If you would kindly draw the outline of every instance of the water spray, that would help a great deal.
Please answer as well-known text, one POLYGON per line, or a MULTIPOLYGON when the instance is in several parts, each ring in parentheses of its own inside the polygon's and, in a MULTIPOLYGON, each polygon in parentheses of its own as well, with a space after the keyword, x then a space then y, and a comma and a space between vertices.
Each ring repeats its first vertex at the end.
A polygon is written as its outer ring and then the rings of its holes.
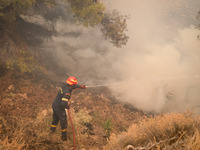
POLYGON ((93 85, 85 86, 88 88, 99 87, 112 86, 120 85, 127 84, 127 82, 117 82, 119 83, 115 83, 105 84, 93 85))
MULTIPOLYGON (((200 75, 196 75, 192 76, 188 76, 190 77, 187 76, 173 77, 162 77, 146 78, 140 78, 136 80, 147 81, 161 81, 170 80, 185 79, 200 79, 200 75)), ((96 87, 111 86, 122 85, 127 84, 127 85, 131 83, 129 82, 117 82, 115 83, 104 84, 94 85, 88 85, 85 87, 90 88, 96 87)))

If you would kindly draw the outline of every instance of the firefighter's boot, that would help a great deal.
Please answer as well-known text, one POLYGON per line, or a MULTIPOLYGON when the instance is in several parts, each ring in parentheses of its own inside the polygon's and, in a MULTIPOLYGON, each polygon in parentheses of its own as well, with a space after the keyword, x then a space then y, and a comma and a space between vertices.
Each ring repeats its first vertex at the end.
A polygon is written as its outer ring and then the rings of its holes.
POLYGON ((67 132, 65 131, 66 132, 62 132, 61 139, 63 141, 67 141, 67 132))
POLYGON ((52 133, 55 133, 56 130, 56 126, 54 125, 52 125, 50 129, 51 134, 52 133))

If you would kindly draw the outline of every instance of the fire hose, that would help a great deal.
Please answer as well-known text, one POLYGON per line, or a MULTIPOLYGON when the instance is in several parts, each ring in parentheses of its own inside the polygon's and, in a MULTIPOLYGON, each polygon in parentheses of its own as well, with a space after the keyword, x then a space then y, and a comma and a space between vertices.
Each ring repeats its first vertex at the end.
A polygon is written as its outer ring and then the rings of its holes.
MULTIPOLYGON (((68 116, 71 124, 73 135, 73 142, 74 146, 73 149, 75 150, 76 146, 76 140, 75 142, 76 137, 75 136, 75 132, 72 119, 70 111, 70 105, 68 103, 68 107, 69 109, 67 109, 68 116)), ((103 84, 101 85, 90 86, 86 86, 87 88, 90 87, 88 88, 93 87, 98 87, 103 86, 116 85, 114 84, 103 84)), ((117 84, 119 84, 118 82, 117 84)), ((120 84, 121 84, 121 83, 120 82, 120 84)))
POLYGON ((73 133, 73 138, 74 150, 75 150, 75 142, 76 144, 75 137, 75 132, 72 119, 70 112, 70 108, 69 103, 68 106, 69 110, 68 108, 67 111, 70 121, 73 133))
MULTIPOLYGON (((68 116, 71 124, 73 135, 73 143, 74 145, 73 149, 75 150, 76 146, 76 140, 75 142, 76 137, 75 136, 75 132, 72 119, 70 111, 70 105, 68 103, 68 107, 69 109, 67 109, 68 116)), ((85 86, 88 88, 89 87, 94 87, 105 86, 114 85, 112 84, 104 84, 102 85, 89 86, 85 86)))

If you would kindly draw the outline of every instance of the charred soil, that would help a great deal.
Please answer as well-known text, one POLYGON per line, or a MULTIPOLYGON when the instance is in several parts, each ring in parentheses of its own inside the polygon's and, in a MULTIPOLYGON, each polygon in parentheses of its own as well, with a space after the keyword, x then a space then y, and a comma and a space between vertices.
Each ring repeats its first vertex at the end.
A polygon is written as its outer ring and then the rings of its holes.
MULTIPOLYGON (((1 101, 0 106, 0 137, 3 145, 1 148, 13 149, 17 148, 26 149, 68 149, 73 147, 73 137, 70 123, 68 120, 68 134, 69 140, 63 143, 60 139, 60 131, 59 127, 54 135, 48 134, 52 119, 52 114, 51 105, 58 91, 59 87, 53 82, 44 78, 32 77, 20 74, 7 72, 5 75, 1 76, 0 81, 1 85, 0 96, 1 101)), ((76 138, 76 147, 79 149, 102 149, 109 139, 110 135, 113 133, 119 133, 127 130, 128 127, 133 123, 139 122, 144 116, 143 112, 136 109, 128 109, 126 104, 118 102, 115 97, 112 97, 108 88, 104 87, 100 88, 89 88, 85 90, 80 89, 73 92, 71 100, 71 106, 70 110, 75 128, 76 138)))

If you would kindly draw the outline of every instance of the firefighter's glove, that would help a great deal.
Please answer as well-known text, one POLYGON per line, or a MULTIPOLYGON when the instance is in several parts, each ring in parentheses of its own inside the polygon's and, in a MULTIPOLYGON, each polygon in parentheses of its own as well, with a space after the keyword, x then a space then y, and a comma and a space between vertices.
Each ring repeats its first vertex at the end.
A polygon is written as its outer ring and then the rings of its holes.
POLYGON ((80 88, 85 89, 87 87, 84 85, 80 85, 80 88))

